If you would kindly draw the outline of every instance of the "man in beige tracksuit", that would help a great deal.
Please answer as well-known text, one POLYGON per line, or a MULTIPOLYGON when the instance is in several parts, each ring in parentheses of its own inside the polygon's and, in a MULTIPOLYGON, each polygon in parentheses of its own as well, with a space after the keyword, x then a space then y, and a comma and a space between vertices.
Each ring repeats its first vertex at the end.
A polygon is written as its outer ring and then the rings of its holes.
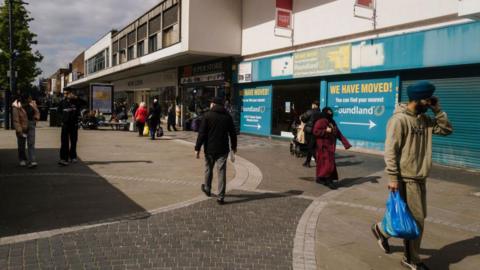
MULTIPOLYGON (((417 223, 421 233, 417 240, 404 240, 405 254, 402 265, 411 269, 429 269, 426 265, 422 263, 419 254, 424 226, 424 220, 427 214, 426 197, 426 181, 432 165, 432 134, 447 135, 452 134, 452 127, 445 113, 441 109, 437 98, 433 96, 436 87, 429 82, 423 81, 407 88, 409 99, 408 104, 400 104, 396 109, 387 126, 385 149, 386 172, 390 180, 388 187, 392 191, 398 190, 407 204, 409 209, 417 223), (432 118, 425 114, 428 109, 432 110, 436 117, 432 118)), ((377 239, 379 246, 388 254, 390 250, 388 242, 389 235, 383 231, 382 227, 379 223, 372 226, 372 231, 377 239)))

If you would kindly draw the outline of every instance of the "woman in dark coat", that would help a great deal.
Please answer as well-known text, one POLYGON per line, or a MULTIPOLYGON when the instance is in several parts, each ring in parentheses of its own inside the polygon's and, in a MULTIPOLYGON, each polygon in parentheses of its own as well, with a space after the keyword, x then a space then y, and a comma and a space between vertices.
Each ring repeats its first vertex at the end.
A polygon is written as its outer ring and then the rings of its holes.
POLYGON ((322 111, 323 117, 316 121, 313 129, 313 133, 316 138, 316 165, 317 163, 316 172, 317 182, 322 183, 332 189, 336 189, 337 188, 333 180, 338 180, 338 174, 335 161, 336 142, 338 138, 346 149, 351 148, 351 145, 345 137, 344 137, 333 119, 333 110, 326 106, 322 111))

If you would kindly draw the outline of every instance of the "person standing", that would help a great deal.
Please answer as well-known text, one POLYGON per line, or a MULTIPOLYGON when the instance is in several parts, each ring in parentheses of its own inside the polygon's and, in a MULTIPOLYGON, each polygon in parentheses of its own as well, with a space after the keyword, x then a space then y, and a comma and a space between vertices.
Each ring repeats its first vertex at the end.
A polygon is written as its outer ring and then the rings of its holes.
POLYGON ((333 110, 326 106, 322 111, 322 117, 316 121, 313 129, 313 133, 316 139, 316 180, 318 183, 322 183, 331 189, 337 189, 336 185, 333 181, 338 179, 338 175, 335 158, 336 146, 337 139, 339 139, 347 151, 352 146, 343 135, 333 119, 333 110))
POLYGON ((72 164, 77 162, 77 154, 76 150, 78 138, 78 126, 80 114, 81 106, 79 101, 77 97, 70 91, 64 90, 64 99, 60 103, 58 107, 58 111, 61 116, 62 122, 61 134, 61 138, 60 161, 57 163, 62 166, 66 166, 69 165, 69 160, 72 164))
POLYGON ((145 102, 141 102, 138 109, 137 108, 134 117, 135 121, 138 131, 139 137, 142 137, 143 135, 145 125, 148 114, 145 102))
MULTIPOLYGON (((386 173, 389 177, 388 189, 393 192, 398 191, 407 205, 420 230, 420 236, 414 240, 404 240, 404 257, 400 263, 404 266, 414 270, 429 269, 426 265, 422 263, 419 255, 425 220, 427 214, 426 195, 426 180, 431 169, 432 161, 432 134, 447 136, 452 133, 453 129, 446 113, 441 110, 438 98, 434 97, 435 86, 427 81, 421 81, 407 88, 409 103, 399 105, 387 125, 385 148, 386 173), (432 118, 425 114, 429 108, 436 115, 432 118)), ((383 229, 380 223, 372 224, 372 231, 381 249, 386 253, 390 252, 388 240, 389 236, 383 229)))
POLYGON ((226 190, 226 163, 230 150, 237 153, 237 136, 235 130, 233 119, 223 105, 223 99, 219 97, 215 97, 212 101, 210 107, 210 111, 205 113, 201 122, 195 148, 196 158, 199 158, 201 147, 204 146, 205 158, 205 183, 201 185, 201 189, 207 196, 211 197, 211 187, 213 175, 213 169, 216 163, 218 174, 219 188, 219 192, 217 200, 218 204, 223 204, 226 190))
POLYGON ((306 159, 302 166, 306 167, 310 167, 311 160, 315 153, 315 146, 316 140, 313 134, 313 128, 316 121, 320 118, 321 114, 319 107, 319 101, 313 101, 311 107, 312 108, 300 116, 300 120, 305 124, 304 128, 305 138, 307 144, 308 150, 306 159))
POLYGON ((150 136, 151 140, 155 140, 155 136, 157 128, 160 123, 161 113, 161 108, 158 102, 158 99, 155 98, 149 111, 148 121, 150 136))
POLYGON ((14 101, 12 105, 12 119, 16 132, 17 138, 19 162, 20 166, 24 167, 28 165, 29 168, 33 168, 38 166, 35 153, 35 143, 36 123, 40 118, 40 114, 36 102, 30 97, 21 96, 21 98, 14 101), (27 163, 26 144, 28 145, 28 161, 27 163))
POLYGON ((175 107, 173 104, 171 104, 168 109, 167 126, 168 131, 171 131, 171 126, 175 132, 176 130, 177 132, 175 121, 176 114, 175 107))

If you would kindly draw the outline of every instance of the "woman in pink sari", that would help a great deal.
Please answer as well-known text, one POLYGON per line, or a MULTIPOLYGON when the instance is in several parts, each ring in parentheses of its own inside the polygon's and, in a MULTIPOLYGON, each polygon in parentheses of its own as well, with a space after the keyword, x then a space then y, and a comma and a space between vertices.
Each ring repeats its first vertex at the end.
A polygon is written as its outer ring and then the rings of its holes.
POLYGON ((338 179, 338 174, 335 161, 336 142, 338 138, 346 149, 351 148, 351 145, 345 137, 344 137, 333 119, 333 110, 326 106, 322 111, 323 117, 316 121, 313 129, 313 133, 316 139, 316 181, 325 185, 331 189, 336 189, 337 187, 333 181, 338 179))

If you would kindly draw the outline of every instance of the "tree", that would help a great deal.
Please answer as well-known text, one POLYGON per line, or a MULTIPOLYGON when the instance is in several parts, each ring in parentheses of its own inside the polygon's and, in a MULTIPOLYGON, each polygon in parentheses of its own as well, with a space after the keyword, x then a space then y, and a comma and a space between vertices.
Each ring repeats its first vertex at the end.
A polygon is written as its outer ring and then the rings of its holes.
MULTIPOLYGON (((17 0, 13 0, 12 18, 14 30, 13 33, 13 48, 17 53, 14 59, 14 69, 18 72, 17 79, 17 91, 22 92, 28 92, 32 90, 32 84, 37 76, 41 75, 41 71, 37 64, 41 62, 43 57, 38 51, 32 52, 32 45, 37 44, 36 35, 30 31, 29 23, 34 19, 30 17, 30 13, 26 10, 24 2, 17 0)), ((4 0, 3 4, 0 8, 0 50, 4 52, 0 54, 0 89, 9 89, 9 80, 6 73, 9 69, 9 61, 10 57, 9 50, 9 15, 8 11, 9 7, 8 0, 4 0)))

